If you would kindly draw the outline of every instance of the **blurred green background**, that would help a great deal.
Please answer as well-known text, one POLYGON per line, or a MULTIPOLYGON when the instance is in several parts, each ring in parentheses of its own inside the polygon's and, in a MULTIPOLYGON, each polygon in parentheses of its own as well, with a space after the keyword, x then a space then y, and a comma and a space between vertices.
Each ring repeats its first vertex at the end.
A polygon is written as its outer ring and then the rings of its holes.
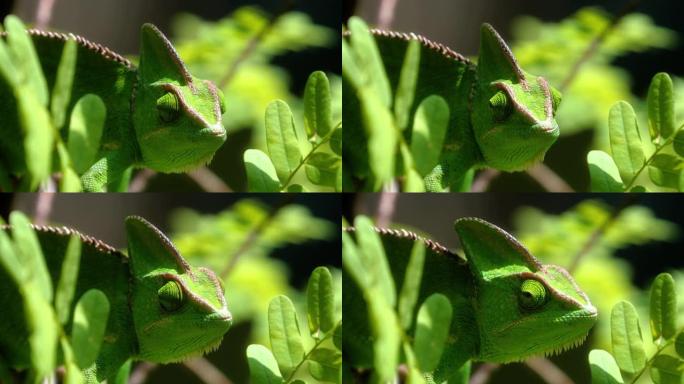
MULTIPOLYGON (((364 214, 376 218, 391 213, 390 225, 426 233, 432 239, 451 249, 458 249, 459 243, 452 226, 456 218, 471 216, 482 218, 508 231, 521 241, 543 263, 556 264, 566 268, 572 265, 592 237, 598 236, 580 259, 572 273, 580 287, 586 292, 599 311, 599 322, 591 332, 586 344, 550 359, 576 383, 590 383, 587 356, 590 349, 599 348, 610 350, 610 310, 619 300, 628 300, 635 304, 641 315, 641 325, 647 346, 647 353, 653 353, 653 346, 648 335, 648 290, 654 277, 661 272, 670 272, 674 277, 679 295, 684 295, 684 199, 681 194, 630 194, 484 194, 400 194, 392 204, 390 194, 371 194, 345 195, 343 213, 350 223, 357 214, 364 214), (382 215, 379 208, 383 199, 385 204, 382 215), (602 228, 604 232, 594 235, 602 228)), ((496 369, 488 383, 544 383, 537 374, 521 363, 513 363, 496 369)), ((684 314, 680 299, 679 318, 684 314)))

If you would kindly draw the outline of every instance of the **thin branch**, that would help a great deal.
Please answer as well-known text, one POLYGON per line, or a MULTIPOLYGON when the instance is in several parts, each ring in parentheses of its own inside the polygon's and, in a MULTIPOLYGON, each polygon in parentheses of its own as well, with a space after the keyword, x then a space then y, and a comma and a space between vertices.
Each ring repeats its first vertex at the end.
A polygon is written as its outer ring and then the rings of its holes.
POLYGON ((128 192, 132 192, 137 193, 142 192, 146 188, 148 183, 150 179, 156 175, 156 172, 150 169, 143 169, 138 172, 129 185, 128 192))
POLYGON ((633 194, 627 194, 621 204, 613 210, 610 215, 601 226, 596 229, 573 258, 567 270, 571 273, 576 269, 582 259, 598 242, 607 229, 613 224, 623 210, 634 203, 638 198, 633 194))
POLYGON ((382 29, 389 29, 392 25, 398 0, 381 0, 379 8, 378 17, 378 27, 382 29))
POLYGON ((547 358, 538 357, 529 359, 524 363, 545 381, 551 384, 574 384, 573 380, 569 377, 559 368, 547 358))
POLYGON ((48 221, 52 209, 55 193, 47 192, 40 192, 37 197, 36 206, 36 210, 34 220, 35 225, 46 225, 48 221))
POLYGON ((493 180, 500 175, 500 171, 493 169, 486 169, 481 172, 477 176, 471 187, 471 192, 482 192, 486 191, 493 180))
POLYGON ((220 178, 214 173, 206 167, 201 167, 187 174, 194 181, 203 189, 207 192, 232 192, 231 188, 220 178))
POLYGON ((527 173, 548 192, 562 192, 560 193, 574 192, 574 190, 559 176, 551 169, 543 163, 539 163, 528 169, 527 173))
POLYGON ((489 363, 485 363, 480 365, 476 371, 471 376, 469 384, 484 384, 488 382, 490 377, 494 372, 500 368, 500 364, 489 363))
POLYGON ((149 374, 157 368, 158 364, 151 363, 145 362, 140 362, 135 368, 129 378, 128 384, 143 384, 146 380, 149 374))
POLYGON ((640 5, 641 0, 631 0, 623 6, 623 7, 616 15, 610 23, 591 43, 584 52, 578 61, 576 61, 565 79, 559 88, 561 92, 566 90, 578 74, 580 69, 596 52, 605 39, 626 15, 635 9, 640 5))
POLYGON ((378 208, 376 218, 376 225, 379 227, 387 227, 392 220, 393 215, 395 210, 396 204, 399 194, 395 192, 382 192, 379 199, 378 208))
POLYGON ((185 361, 183 364, 205 383, 210 384, 232 384, 232 381, 227 378, 224 374, 209 361, 205 358, 201 357, 185 361))
POLYGON ((47 29, 51 20, 54 6, 56 0, 40 0, 37 7, 35 20, 36 20, 35 28, 39 29, 47 29))
POLYGON ((219 83, 219 88, 225 88, 237 72, 239 67, 254 51, 265 36, 269 33, 280 17, 294 8, 294 0, 285 0, 282 8, 278 13, 273 14, 265 26, 257 34, 252 37, 238 57, 229 68, 219 83))

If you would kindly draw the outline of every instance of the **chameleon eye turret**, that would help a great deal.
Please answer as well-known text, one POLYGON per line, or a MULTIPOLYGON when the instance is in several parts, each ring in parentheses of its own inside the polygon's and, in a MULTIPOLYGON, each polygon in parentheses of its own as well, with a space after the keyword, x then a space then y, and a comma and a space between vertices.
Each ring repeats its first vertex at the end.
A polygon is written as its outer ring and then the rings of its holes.
POLYGON ((159 301, 161 308, 168 312, 172 312, 178 310, 182 306, 183 302, 183 294, 182 289, 178 283, 174 281, 169 281, 162 286, 158 291, 158 295, 159 301))

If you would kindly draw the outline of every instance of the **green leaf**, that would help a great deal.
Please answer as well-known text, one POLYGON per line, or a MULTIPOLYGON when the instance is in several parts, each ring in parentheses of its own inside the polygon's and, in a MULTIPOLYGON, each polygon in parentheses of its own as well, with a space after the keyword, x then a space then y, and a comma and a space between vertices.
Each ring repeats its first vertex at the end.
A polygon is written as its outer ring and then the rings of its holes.
POLYGON ((610 155, 600 150, 591 150, 587 156, 587 160, 589 168, 591 183, 590 188, 592 192, 623 192, 624 188, 618 169, 610 155))
POLYGON ((342 349, 342 324, 343 323, 339 322, 338 323, 334 330, 332 339, 334 344, 338 349, 342 349))
POLYGON ((616 362, 612 355, 607 351, 598 349, 594 349, 589 354, 589 360, 591 372, 592 384, 620 384, 624 383, 616 362))
POLYGON ((442 355, 447 340, 452 319, 452 307, 448 298, 442 294, 436 293, 428 297, 419 310, 418 314, 415 334, 414 347, 421 371, 426 372, 431 372, 436 368, 442 355))
POLYGON ((132 361, 133 360, 129 359, 118 370, 113 383, 111 384, 128 384, 129 382, 129 378, 131 369, 132 361))
POLYGON ((306 192, 306 190, 302 185, 298 184, 291 184, 289 185, 288 185, 286 190, 290 193, 301 193, 306 192))
POLYGON ((375 42, 374 38, 371 34, 368 27, 363 20, 357 17, 351 17, 348 22, 348 26, 351 33, 350 38, 355 61, 357 66, 362 69, 365 74, 363 81, 371 87, 378 98, 380 104, 387 109, 392 103, 392 98, 390 84, 386 74, 379 50, 375 42))
POLYGON ((250 372, 250 382, 257 384, 281 384, 283 380, 276 361, 270 350, 264 346, 257 344, 253 344, 248 346, 246 353, 250 372))
POLYGON ((65 368, 64 383, 67 384, 79 384, 84 382, 85 378, 83 374, 81 369, 75 364, 73 351, 68 341, 65 337, 60 337, 60 342, 63 354, 64 364, 65 368))
POLYGON ((318 185, 333 187, 337 184, 337 177, 338 169, 342 166, 340 157, 334 155, 329 153, 321 152, 317 152, 310 156, 305 165, 305 169, 307 177, 313 184, 318 185))
POLYGON ((71 99, 72 88, 76 65, 77 53, 77 45, 75 40, 69 39, 64 45, 60 62, 58 69, 54 86, 52 93, 51 104, 51 110, 53 126, 59 130, 64 125, 68 106, 71 99))
POLYGON ((373 339, 374 360, 373 365, 375 367, 379 382, 389 382, 396 374, 396 369, 398 364, 399 350, 401 343, 401 333, 397 319, 394 310, 383 297, 384 293, 379 290, 377 286, 372 286, 368 291, 364 292, 368 305, 369 317, 373 339))
POLYGON ((309 328, 312 335, 319 331, 326 333, 334 327, 335 323, 335 299, 333 289, 332 276, 329 270, 324 267, 317 267, 312 273, 308 283, 306 294, 307 294, 307 316, 309 328))
POLYGON ((611 329, 612 347, 614 355, 619 367, 624 371, 628 373, 633 374, 641 370, 646 365, 646 357, 637 313, 634 307, 631 303, 625 301, 621 301, 613 307, 611 315, 611 329))
MULTIPOLYGON (((10 52, 8 47, 4 39, 0 39, 0 74, 12 88, 17 88, 19 80, 18 77, 18 72, 11 58, 10 52)), ((0 26, 0 32, 4 31, 3 30, 1 24, 0 26)))
POLYGON ((306 133, 309 138, 313 137, 316 133, 321 137, 325 137, 330 131, 332 127, 331 97, 330 90, 330 85, 328 79, 322 71, 317 71, 312 73, 309 77, 305 87, 304 98, 304 120, 306 133))
POLYGON ((18 17, 9 14, 5 19, 5 26, 7 30, 7 40, 16 65, 15 67, 20 73, 21 81, 28 86, 26 91, 35 97, 42 107, 46 107, 48 100, 48 92, 47 85, 37 53, 25 26, 18 17))
POLYGON ((78 174, 83 174, 94 164, 99 150, 107 111, 104 103, 99 96, 92 94, 87 94, 79 99, 73 109, 71 116, 67 146, 70 157, 73 163, 74 168, 78 174))
POLYGON ((309 373, 316 379, 323 382, 331 382, 336 383, 340 382, 342 361, 342 354, 337 350, 325 348, 318 348, 313 350, 309 357, 309 373))
POLYGON ((399 79, 399 83, 397 87, 394 108, 394 114, 396 118, 397 125, 400 130, 406 129, 409 123, 415 96, 415 91, 418 77, 420 62, 420 43, 416 40, 411 40, 408 45, 405 56, 399 79))
POLYGON ((33 281, 39 289, 40 294, 47 302, 51 302, 53 297, 53 290, 52 283, 39 241, 26 216, 22 213, 18 211, 13 211, 10 215, 10 223, 12 227, 12 235, 14 240, 16 252, 24 268, 23 269, 28 275, 28 281, 33 281))
POLYGON ((681 384, 682 368, 682 361, 675 357, 661 354, 656 356, 654 358, 650 372, 654 383, 659 384, 681 384))
POLYGON ((71 338, 71 344, 74 348, 75 360, 76 364, 83 369, 90 367, 95 361, 100 350, 108 321, 109 317, 110 304, 105 294, 101 291, 97 289, 89 289, 80 298, 75 307, 71 338))
POLYGON ((58 329, 56 316, 49 301, 44 298, 39 287, 33 279, 25 282, 20 286, 21 294, 23 301, 24 311, 28 325, 29 335, 28 343, 30 348, 30 363, 36 378, 41 379, 50 374, 55 369, 57 344, 58 340, 58 329))
POLYGON ((35 95, 30 92, 30 88, 20 87, 15 90, 15 95, 17 99, 19 121, 24 132, 24 139, 23 143, 25 151, 25 159, 30 179, 30 186, 31 190, 35 190, 42 181, 49 177, 52 167, 52 157, 54 141, 54 132, 48 112, 39 102, 35 95))
POLYGON ((649 176, 650 178, 656 185, 664 187, 677 189, 679 185, 680 172, 684 169, 684 162, 682 159, 670 154, 665 154, 661 153, 654 156, 648 168, 649 176))
POLYGON ((63 142, 59 141, 56 144, 58 156, 62 173, 59 185, 60 192, 82 192, 82 185, 79 177, 71 166, 71 160, 67 150, 63 142))
POLYGON ((415 170, 411 168, 406 171, 404 186, 404 192, 425 192, 425 183, 423 177, 415 170))
POLYGON ((653 339, 655 340, 661 337, 668 339, 674 336, 676 332, 677 303, 674 279, 667 273, 661 273, 655 279, 651 288, 650 305, 650 326, 653 339))
POLYGON ((367 88, 362 88, 359 93, 364 124, 365 129, 368 131, 369 136, 368 140, 369 164, 375 178, 374 190, 379 190, 384 183, 390 180, 394 177, 395 165, 395 155, 397 150, 398 136, 391 113, 386 107, 382 105, 379 98, 367 88))
POLYGON ((403 342, 403 348, 404 354, 406 358, 406 362, 408 370, 406 380, 406 384, 425 384, 426 382, 424 378, 419 369, 417 360, 413 351, 410 345, 406 342, 403 342))
POLYGON ((275 298, 270 302, 268 312, 269 332, 272 350, 281 372, 288 377, 304 356, 304 349, 295 310, 291 300, 285 296, 281 295, 275 298))
POLYGON ((678 191, 680 192, 684 192, 684 168, 681 172, 680 170, 679 179, 678 191))
MULTIPOLYGON (((21 286, 25 278, 26 271, 24 271, 24 266, 20 260, 12 242, 6 231, 0 230, 0 268, 8 273, 17 286, 21 286)), ((4 221, 0 217, 0 225, 5 225, 4 221)))
POLYGON ((684 130, 678 130, 673 140, 673 148, 674 150, 680 157, 684 157, 684 130))
POLYGON ((431 172, 438 162, 441 154, 449 119, 449 108, 445 100, 439 96, 429 96, 422 101, 417 110, 415 115, 411 140, 411 150, 415 163, 417 171, 424 177, 431 172))
POLYGON ((340 156, 342 155, 342 145, 343 147, 342 138, 342 129, 341 127, 334 130, 330 138, 330 140, 329 144, 332 151, 336 154, 340 156))
POLYGON ((298 166, 302 159, 293 118, 292 113, 289 107, 284 101, 277 100, 270 103, 266 109, 265 118, 267 146, 270 157, 275 167, 276 172, 281 182, 286 182, 290 176, 298 166))
POLYGON ((369 218, 360 215, 355 218, 354 225, 356 228, 356 238, 359 245, 360 245, 365 274, 368 274, 370 285, 378 287, 381 293, 381 297, 387 302, 390 307, 395 307, 396 299, 395 283, 393 279, 381 240, 375 229, 373 224, 369 218))
POLYGON ((609 130, 611 150, 622 180, 628 183, 634 178, 637 172, 644 165, 644 155, 640 136, 634 111, 630 104, 621 100, 611 108, 609 115, 609 130))
POLYGON ((244 152, 244 159, 246 170, 249 192, 280 192, 280 185, 276 171, 271 161, 267 155, 261 151, 256 149, 249 149, 244 152))
POLYGON ((681 333, 678 333, 675 339, 674 346, 676 351, 679 356, 684 358, 684 332, 679 332, 681 333))
POLYGON ((653 78, 650 85, 647 98, 648 112, 649 132, 653 141, 660 136, 667 140, 674 132, 675 127, 674 118, 673 84, 671 78, 665 73, 658 73, 653 78))
POLYGON ((357 246, 348 233, 343 231, 342 234, 342 244, 343 242, 342 252, 343 256, 342 261, 344 269, 355 281, 359 287, 361 287, 365 290, 370 287, 370 278, 365 269, 362 251, 357 246))
POLYGON ((59 320, 62 325, 66 325, 69 319, 72 302, 78 278, 81 252, 81 240, 79 235, 71 234, 67 245, 62 264, 60 276, 55 297, 55 309, 59 320))
POLYGON ((418 241, 414 243, 405 275, 399 298, 398 307, 398 313, 401 325, 404 330, 409 330, 413 322, 414 308, 417 301, 422 279, 426 247, 422 241, 418 241))

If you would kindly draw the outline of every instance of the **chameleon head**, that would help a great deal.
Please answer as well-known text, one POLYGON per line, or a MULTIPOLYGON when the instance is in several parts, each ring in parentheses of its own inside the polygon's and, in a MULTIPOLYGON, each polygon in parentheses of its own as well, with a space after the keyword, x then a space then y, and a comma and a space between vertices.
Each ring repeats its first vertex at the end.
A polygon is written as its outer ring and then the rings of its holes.
POLYGON ((217 348, 232 323, 232 316, 228 310, 221 283, 210 269, 192 267, 186 262, 166 236, 144 219, 132 216, 126 219, 130 264, 133 277, 131 296, 131 305, 138 344, 138 358, 149 361, 163 363, 178 361, 202 354, 217 348))
POLYGON ((190 74, 174 48, 166 37, 154 25, 146 24, 142 26, 139 73, 132 107, 135 133, 144 164, 148 167, 161 172, 180 172, 195 168, 210 162, 214 154, 226 139, 226 131, 222 124, 222 114, 226 111, 222 93, 212 82, 195 78, 190 74))
POLYGON ((516 240, 502 229, 479 219, 465 218, 457 221, 455 225, 467 257, 473 268, 477 293, 475 301, 480 340, 479 360, 502 363, 522 360, 533 355, 548 355, 560 352, 582 343, 597 320, 597 311, 587 296, 578 286, 568 272, 557 266, 543 265, 535 258, 516 240))
POLYGON ((484 158, 486 165, 504 171, 514 171, 521 170, 536 162, 543 160, 544 155, 559 135, 559 129, 555 119, 555 114, 561 100, 560 92, 551 87, 544 78, 531 75, 521 69, 509 48, 496 31, 488 24, 483 24, 481 31, 481 43, 477 74, 478 80, 475 84, 472 95, 472 123, 477 143, 484 158))

